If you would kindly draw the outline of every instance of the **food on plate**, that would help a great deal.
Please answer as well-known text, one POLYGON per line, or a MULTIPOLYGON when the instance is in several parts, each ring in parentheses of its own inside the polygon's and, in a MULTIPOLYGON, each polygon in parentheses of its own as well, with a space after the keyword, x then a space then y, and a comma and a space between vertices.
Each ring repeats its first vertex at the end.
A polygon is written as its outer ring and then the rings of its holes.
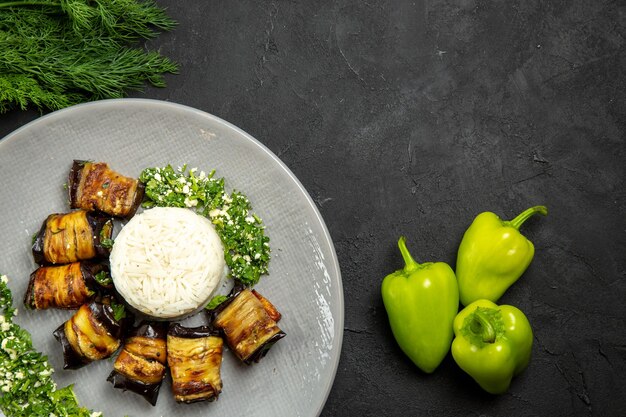
POLYGON ((535 206, 526 210, 510 221, 503 221, 495 213, 485 212, 478 215, 464 234, 458 250, 456 269, 461 303, 467 305, 479 299, 486 299, 496 302, 511 285, 517 281, 532 261, 534 254, 534 245, 519 232, 519 228, 524 222, 535 214, 547 215, 547 208, 543 206, 535 206))
POLYGON ((52 214, 47 217, 40 230, 35 236, 32 251, 36 264, 63 264, 100 257, 100 258, 108 256, 113 242, 111 238, 113 230, 112 218, 101 213, 79 210, 63 214, 52 214))
POLYGON ((190 403, 200 401, 211 401, 217 398, 222 389, 222 382, 220 372, 223 349, 223 339, 217 333, 207 326, 203 326, 192 328, 186 328, 179 324, 175 324, 170 327, 167 337, 167 361, 170 368, 174 398, 178 402, 190 403))
POLYGON ((165 375, 167 356, 166 342, 167 338, 167 324, 163 322, 142 322, 138 327, 134 328, 126 339, 123 347, 114 364, 114 369, 107 379, 117 388, 134 392, 142 396, 154 406, 156 402, 163 379, 165 375))
POLYGON ((77 310, 72 317, 57 328, 53 334, 63 347, 64 369, 78 369, 91 362, 111 357, 120 350, 107 379, 116 388, 137 393, 155 406, 166 371, 169 366, 175 402, 187 403, 215 400, 222 391, 221 366, 225 340, 239 359, 248 364, 259 361, 274 343, 286 335, 277 325, 281 315, 271 302, 252 288, 263 274, 267 274, 270 249, 261 219, 252 212, 249 200, 240 192, 226 193, 223 180, 193 169, 186 173, 186 166, 176 171, 170 167, 144 169, 139 181, 125 177, 111 170, 107 163, 75 160, 70 171, 68 187, 72 212, 50 215, 34 238, 32 251, 39 268, 32 273, 24 299, 25 306, 32 309, 60 308, 77 310), (181 320, 204 309, 209 313, 209 325, 190 328, 171 322, 181 320), (113 217, 129 219, 113 241, 113 217), (214 295, 229 286, 224 279, 235 278, 235 288, 230 295, 214 295), (139 325, 132 327, 135 317, 126 317, 125 307, 141 316, 139 325), (144 212, 135 213, 145 194, 144 212))
POLYGON ((224 187, 225 182, 224 178, 214 178, 215 170, 207 174, 203 171, 198 172, 196 168, 192 168, 187 172, 186 165, 175 170, 170 164, 164 167, 147 168, 142 171, 140 179, 146 186, 146 200, 143 207, 173 207, 188 208, 209 219, 213 223, 225 249, 224 257, 231 276, 250 287, 256 285, 262 275, 267 274, 270 257, 269 237, 265 233, 265 227, 260 217, 253 213, 249 198, 237 191, 227 194, 224 187))
POLYGON ((260 293, 253 289, 251 291, 254 295, 262 304, 265 310, 271 319, 277 322, 282 318, 281 314, 276 308, 267 298, 263 297, 260 293))
POLYGON ((152 208, 134 216, 118 234, 110 258, 111 275, 116 289, 131 307, 153 318, 164 319, 180 318, 204 307, 225 274, 224 252, 220 239, 209 220, 189 210, 180 208, 152 208))
POLYGON ((276 342, 284 337, 285 333, 278 327, 276 322, 269 314, 276 316, 277 310, 263 297, 264 303, 250 290, 245 288, 233 294, 230 298, 219 305, 214 313, 208 313, 215 316, 212 324, 224 334, 228 345, 238 358, 247 364, 258 361, 266 355, 269 350, 276 342))
POLYGON ((459 295, 455 274, 448 264, 441 262, 427 262, 419 264, 413 259, 406 246, 406 240, 403 235, 397 243, 405 263, 404 268, 386 276, 381 284, 381 293, 393 334, 402 351, 424 372, 431 373, 438 367, 449 351, 453 336, 452 323, 458 311, 459 295))
POLYGON ((452 355, 456 363, 467 373, 486 391, 492 394, 501 394, 507 391, 513 377, 519 374, 528 366, 531 355, 533 339, 533 333, 527 317, 516 307, 508 305, 498 305, 488 300, 482 299, 472 303, 459 312, 454 321, 454 328, 455 338, 452 344, 452 355))
POLYGON ((74 160, 69 176, 68 185, 70 204, 71 208, 78 208, 90 211, 97 210, 116 217, 129 217, 134 215, 144 196, 144 185, 135 178, 126 177, 110 169, 107 163, 86 161, 74 160))
POLYGON ((53 369, 44 355, 33 347, 30 333, 12 320, 17 313, 17 309, 13 307, 13 296, 7 284, 9 279, 6 275, 0 274, 0 338, 2 342, 0 346, 0 415, 15 417, 49 416, 98 417, 102 414, 80 406, 72 386, 58 387, 53 378, 53 369))
POLYGON ((121 344, 123 317, 123 306, 115 304, 112 300, 106 298, 101 301, 93 301, 80 307, 72 317, 56 329, 53 334, 62 345, 64 360, 64 369, 77 369, 93 361, 107 358, 117 351, 121 344))
POLYGON ((30 279, 24 299, 24 303, 27 308, 43 310, 48 308, 75 309, 90 301, 99 289, 112 287, 108 267, 102 264, 94 263, 90 261, 81 261, 63 265, 41 266, 30 275, 30 279))

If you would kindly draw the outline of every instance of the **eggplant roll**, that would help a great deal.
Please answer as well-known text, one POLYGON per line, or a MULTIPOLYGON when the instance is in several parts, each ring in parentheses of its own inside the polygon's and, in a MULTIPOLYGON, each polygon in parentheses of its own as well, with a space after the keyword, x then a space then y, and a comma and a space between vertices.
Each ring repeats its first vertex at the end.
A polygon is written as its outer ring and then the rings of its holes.
MULTIPOLYGON (((278 327, 276 322, 267 312, 263 302, 250 290, 244 289, 235 296, 215 317, 212 324, 224 333, 228 345, 238 358, 247 364, 258 361, 265 356, 272 345, 285 336, 284 332, 278 327)), ((264 297, 265 303, 275 309, 264 297)))
POLYGON ((113 384, 115 388, 132 391, 142 396, 154 406, 156 403, 160 387, 165 374, 167 357, 167 350, 166 343, 167 333, 166 322, 143 322, 131 332, 114 364, 114 368, 107 380, 113 384))
POLYGON ((222 389, 222 384, 220 372, 223 350, 223 340, 219 333, 206 326, 191 328, 185 328, 177 323, 169 328, 167 339, 167 359, 172 379, 172 389, 176 401, 187 403, 207 400, 212 401, 218 397, 222 389))
POLYGON ((100 257, 105 257, 109 255, 112 241, 113 223, 112 218, 101 213, 93 213, 82 210, 78 210, 64 214, 51 214, 44 222, 34 241, 32 250, 35 261, 39 264, 63 264, 100 257))
POLYGON ((122 325, 114 316, 113 308, 108 304, 94 301, 80 307, 70 319, 56 329, 53 334, 62 345, 64 358, 64 369, 77 369, 93 361, 107 358, 117 351, 121 344, 122 330, 122 325))
POLYGON ((109 168, 108 164, 100 162, 79 161, 75 160, 70 171, 68 184, 70 203, 71 208, 78 208, 90 211, 98 210, 116 217, 129 217, 134 215, 144 196, 144 185, 136 179, 123 176, 109 168))
POLYGON ((110 288, 112 284, 99 284, 102 276, 109 278, 109 271, 107 266, 86 261, 81 261, 64 265, 50 266, 42 266, 31 274, 29 284, 24 299, 24 303, 27 308, 43 310, 48 308, 75 309, 90 301, 99 287, 110 288))

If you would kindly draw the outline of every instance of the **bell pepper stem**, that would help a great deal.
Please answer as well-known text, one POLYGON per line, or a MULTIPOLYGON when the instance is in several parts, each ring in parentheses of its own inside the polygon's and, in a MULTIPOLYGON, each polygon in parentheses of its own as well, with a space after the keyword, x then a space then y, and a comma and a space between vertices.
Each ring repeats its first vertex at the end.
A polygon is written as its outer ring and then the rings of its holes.
POLYGON ((545 216, 548 214, 548 209, 544 206, 535 206, 526 210, 521 213, 511 221, 507 222, 510 226, 518 230, 525 221, 532 216, 536 214, 541 214, 545 216))
POLYGON ((403 235, 399 239, 398 244, 401 254, 404 260, 405 264, 404 270, 408 272, 418 269, 420 265, 414 260, 412 256, 409 252, 406 246, 406 239, 403 235))
POLYGON ((483 342, 488 343, 494 343, 496 339, 496 333, 495 329, 488 316, 478 307, 474 312, 472 321, 470 329, 475 334, 481 338, 483 342))

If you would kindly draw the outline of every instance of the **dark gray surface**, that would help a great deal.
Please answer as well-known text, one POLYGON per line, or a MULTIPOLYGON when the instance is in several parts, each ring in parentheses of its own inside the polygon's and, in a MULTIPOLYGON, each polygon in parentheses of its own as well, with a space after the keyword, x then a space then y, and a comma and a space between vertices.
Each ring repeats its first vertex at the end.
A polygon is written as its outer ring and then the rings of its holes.
MULTIPOLYGON (((179 28, 149 43, 182 64, 180 75, 168 77, 168 89, 152 89, 132 96, 169 100, 210 112, 237 125, 267 145, 291 168, 317 202, 334 240, 342 269, 346 308, 344 347, 335 383, 322 416, 591 415, 626 416, 626 306, 625 257, 626 207, 624 187, 625 142, 624 9, 617 2, 457 1, 406 2, 258 1, 160 1, 180 23, 179 28), (404 233, 417 261, 438 260, 454 264, 460 237, 475 215, 487 209, 509 219, 531 205, 544 203, 551 209, 548 217, 530 220, 522 230, 536 245, 536 257, 526 274, 502 298, 500 303, 516 305, 527 314, 536 334, 531 364, 506 394, 495 398, 484 393, 447 357, 434 375, 424 375, 404 357, 391 336, 379 291, 381 278, 402 265, 395 240, 404 233)), ((0 137, 38 116, 35 112, 13 112, 0 117, 0 137)))

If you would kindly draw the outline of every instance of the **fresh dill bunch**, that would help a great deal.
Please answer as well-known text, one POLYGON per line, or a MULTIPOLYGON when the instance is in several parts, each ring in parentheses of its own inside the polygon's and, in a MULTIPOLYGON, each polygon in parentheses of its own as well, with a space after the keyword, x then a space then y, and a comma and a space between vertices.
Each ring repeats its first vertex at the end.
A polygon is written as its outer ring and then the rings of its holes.
POLYGON ((100 99, 125 97, 127 90, 140 90, 146 82, 158 87, 165 86, 163 73, 177 73, 178 67, 174 62, 154 51, 147 51, 133 45, 139 40, 156 36, 159 30, 170 30, 177 24, 152 1, 120 0, 32 0, 12 1, 0 0, 0 114, 16 107, 23 109, 30 107, 55 110, 82 102, 100 99))

